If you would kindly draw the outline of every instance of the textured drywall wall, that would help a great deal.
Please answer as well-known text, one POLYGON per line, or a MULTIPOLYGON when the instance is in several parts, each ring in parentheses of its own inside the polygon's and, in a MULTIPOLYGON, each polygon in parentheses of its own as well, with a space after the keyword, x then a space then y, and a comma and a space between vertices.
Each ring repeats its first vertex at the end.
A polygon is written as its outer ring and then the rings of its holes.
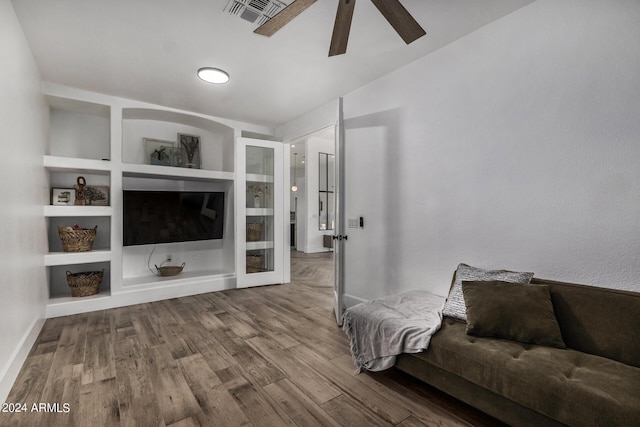
POLYGON ((640 72, 640 52, 635 41, 640 39, 640 1, 539 0, 445 47, 344 97, 346 140, 346 209, 348 217, 365 216, 365 229, 350 229, 346 252, 346 294, 363 299, 419 288, 446 295, 454 269, 460 261, 486 268, 507 268, 534 272, 538 277, 640 291, 640 72))
POLYGON ((41 92, 39 72, 16 18, 10 1, 2 0, 0 4, 0 53, 3 59, 0 75, 0 136, 2 151, 0 158, 0 195, 3 201, 0 211, 0 259, 2 263, 2 273, 0 277, 0 380, 0 401, 4 401, 21 366, 41 326, 48 295, 43 256, 46 250, 46 234, 43 206, 47 201, 48 190, 42 161, 46 142, 47 112, 41 92))

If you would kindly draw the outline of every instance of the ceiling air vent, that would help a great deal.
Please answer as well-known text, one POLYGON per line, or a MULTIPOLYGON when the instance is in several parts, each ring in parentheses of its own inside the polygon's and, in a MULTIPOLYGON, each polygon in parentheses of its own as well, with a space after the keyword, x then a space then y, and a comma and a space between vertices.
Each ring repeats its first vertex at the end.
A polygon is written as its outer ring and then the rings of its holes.
POLYGON ((256 22, 256 20, 260 17, 260 13, 257 12, 250 8, 246 7, 245 7, 240 16, 241 18, 250 22, 256 22))
POLYGON ((231 15, 237 16, 246 21, 261 25, 275 15, 292 1, 290 0, 229 0, 224 10, 231 15))
POLYGON ((265 8, 270 2, 270 0, 252 0, 249 2, 249 6, 258 10, 263 11, 265 8))

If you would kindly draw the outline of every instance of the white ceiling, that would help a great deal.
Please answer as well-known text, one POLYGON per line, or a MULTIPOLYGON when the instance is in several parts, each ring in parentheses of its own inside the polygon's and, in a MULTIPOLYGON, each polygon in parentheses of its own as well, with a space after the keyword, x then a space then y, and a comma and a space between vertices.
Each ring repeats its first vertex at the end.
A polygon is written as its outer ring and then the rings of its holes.
POLYGON ((331 58, 327 56, 338 0, 319 0, 271 38, 253 34, 256 25, 224 12, 227 0, 12 0, 14 7, 45 81, 236 120, 271 126, 282 124, 435 50, 533 1, 529 0, 402 0, 403 4, 428 33, 407 47, 370 1, 362 0, 356 4, 347 54, 331 58), (209 85, 196 78, 196 70, 204 66, 223 68, 230 73, 231 81, 226 85, 209 85))

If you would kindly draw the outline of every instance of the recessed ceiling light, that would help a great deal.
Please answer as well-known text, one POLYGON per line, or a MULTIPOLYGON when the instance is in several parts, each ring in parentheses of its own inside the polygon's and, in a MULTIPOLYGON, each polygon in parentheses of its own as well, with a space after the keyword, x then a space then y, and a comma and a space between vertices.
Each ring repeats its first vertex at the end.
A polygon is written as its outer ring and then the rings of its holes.
POLYGON ((227 83, 229 80, 229 75, 225 71, 215 68, 207 67, 203 67, 198 70, 197 74, 199 78, 208 83, 221 84, 227 83))

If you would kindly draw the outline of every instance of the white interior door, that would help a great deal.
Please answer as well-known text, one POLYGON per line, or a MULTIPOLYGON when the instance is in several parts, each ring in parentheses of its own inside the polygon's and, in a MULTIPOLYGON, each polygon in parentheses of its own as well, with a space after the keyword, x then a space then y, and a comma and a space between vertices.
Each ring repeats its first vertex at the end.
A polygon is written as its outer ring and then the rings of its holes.
POLYGON ((345 159, 344 155, 345 151, 344 138, 343 98, 339 98, 338 102, 336 126, 335 168, 335 220, 334 243, 334 311, 338 325, 342 325, 342 316, 344 309, 344 304, 343 300, 344 292, 344 246, 347 241, 346 229, 344 179, 345 175, 345 159))
POLYGON ((236 146, 236 210, 237 214, 236 243, 236 266, 237 288, 263 285, 284 283, 285 242, 284 213, 284 149, 283 143, 247 138, 238 138, 236 146))

